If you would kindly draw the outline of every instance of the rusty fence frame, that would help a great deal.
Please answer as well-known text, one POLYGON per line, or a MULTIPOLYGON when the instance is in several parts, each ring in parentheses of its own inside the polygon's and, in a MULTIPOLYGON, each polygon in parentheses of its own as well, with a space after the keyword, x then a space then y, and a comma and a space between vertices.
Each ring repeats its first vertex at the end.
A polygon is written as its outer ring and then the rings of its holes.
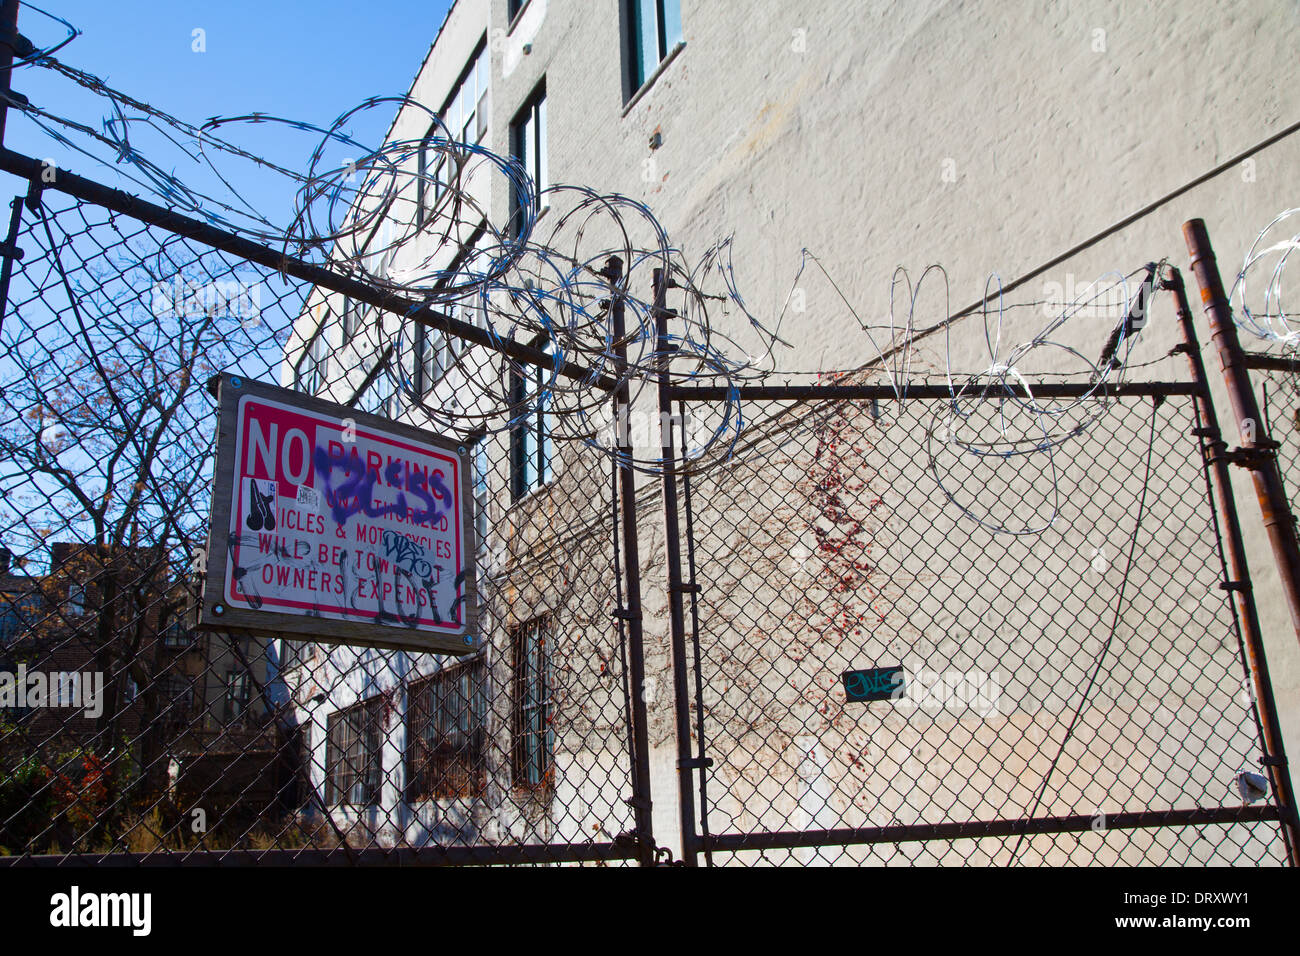
MULTIPOLYGON (((714 866, 713 854, 805 848, 1074 833, 1095 829, 1095 817, 1086 815, 1047 816, 850 828, 714 833, 707 826, 709 776, 714 766, 706 738, 697 547, 693 516, 691 473, 668 469, 661 480, 674 698, 682 864, 714 866)), ((1132 829, 1213 825, 1237 822, 1276 822, 1287 866, 1300 866, 1300 825, 1272 689, 1238 511, 1234 500, 1228 464, 1243 463, 1244 453, 1226 450, 1180 272, 1170 267, 1158 279, 1157 288, 1173 293, 1182 342, 1173 351, 1187 356, 1190 381, 1121 383, 1107 391, 1115 397, 1191 397, 1200 423, 1188 438, 1197 442, 1224 576, 1219 588, 1229 593, 1233 623, 1254 679, 1252 706, 1263 753, 1258 762, 1272 784, 1273 802, 1257 806, 1156 810, 1107 814, 1106 829, 1132 829)), ((877 403, 899 399, 893 385, 694 386, 674 383, 669 373, 672 351, 669 323, 674 313, 665 307, 665 286, 656 276, 656 319, 661 370, 658 381, 659 410, 664 424, 663 459, 672 460, 678 430, 682 431, 678 454, 686 453, 685 428, 689 407, 741 400, 807 402, 842 400, 877 403)), ((1094 383, 1035 383, 1034 397, 1075 398, 1089 393, 1094 383)), ((907 385, 905 401, 940 402, 954 398, 950 385, 907 385)), ((1194 259, 1199 280, 1203 262, 1194 259)), ((1300 560, 1290 567, 1300 576, 1300 560)))

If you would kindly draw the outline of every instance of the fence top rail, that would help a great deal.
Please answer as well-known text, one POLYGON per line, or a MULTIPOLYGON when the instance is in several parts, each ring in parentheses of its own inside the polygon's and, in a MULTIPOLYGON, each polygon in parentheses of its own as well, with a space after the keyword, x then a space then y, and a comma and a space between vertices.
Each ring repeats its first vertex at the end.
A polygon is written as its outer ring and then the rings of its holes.
POLYGON ((87 203, 97 205, 277 271, 492 350, 529 365, 552 369, 566 378, 590 384, 605 391, 612 391, 617 383, 613 378, 572 362, 562 361, 544 350, 502 338, 491 331, 442 313, 411 299, 377 289, 364 282, 292 256, 124 192, 60 169, 52 182, 42 181, 43 162, 0 146, 0 169, 32 183, 38 191, 56 191, 87 203))
MULTIPOLYGON (((893 385, 869 385, 702 386, 669 385, 669 399, 680 401, 720 401, 730 399, 758 401, 785 400, 897 400, 901 395, 893 385)), ((1019 385, 998 385, 989 392, 1010 397, 1059 398, 1080 398, 1095 394, 1099 398, 1132 397, 1198 396, 1201 388, 1194 382, 1137 382, 1114 384, 1043 382, 1032 383, 1029 390, 1019 385)), ((954 398, 954 389, 945 384, 915 384, 901 389, 903 399, 941 400, 954 398)), ((956 393, 970 397, 979 393, 981 389, 957 386, 956 393)))
POLYGON ((1293 357, 1282 355, 1247 352, 1243 352, 1242 357, 1246 367, 1263 370, 1290 372, 1300 371, 1300 356, 1293 357))

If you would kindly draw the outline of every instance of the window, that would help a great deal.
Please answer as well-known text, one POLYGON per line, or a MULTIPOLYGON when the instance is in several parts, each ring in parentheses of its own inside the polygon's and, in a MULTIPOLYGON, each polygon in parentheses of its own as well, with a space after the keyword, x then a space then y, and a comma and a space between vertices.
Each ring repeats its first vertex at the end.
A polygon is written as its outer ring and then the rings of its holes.
POLYGON ((325 385, 327 362, 327 346, 323 332, 319 331, 307 345, 295 368, 294 381, 294 389, 315 396, 325 385))
POLYGON ((629 28, 628 49, 630 67, 631 93, 635 94, 651 77, 659 65, 682 41, 680 0, 626 0, 625 14, 629 28))
POLYGON ((538 787, 551 785, 554 745, 549 665, 549 624, 545 618, 539 618, 518 627, 512 632, 514 675, 513 779, 516 787, 538 787))
MULTIPOLYGON (((484 36, 439 114, 450 138, 459 142, 481 144, 488 133, 489 111, 487 101, 489 60, 484 36)), ((417 181, 417 215, 421 226, 427 219, 427 212, 435 208, 442 194, 454 177, 451 162, 446 148, 438 149, 431 145, 432 140, 443 135, 435 123, 426 135, 418 156, 419 174, 417 181)))
POLYGON ((162 678, 161 685, 161 697, 165 707, 170 702, 179 710, 187 710, 191 707, 194 689, 189 678, 184 675, 170 674, 162 678))
POLYGON ((236 722, 244 718, 247 710, 249 699, 249 683, 247 673, 242 671, 231 671, 226 674, 225 684, 224 719, 226 723, 236 722))
MULTIPOLYGON (((398 398, 389 369, 386 367, 381 369, 363 395, 359 404, 362 411, 382 417, 393 419, 397 417, 398 409, 398 398)), ((393 361, 391 354, 387 361, 393 361)))
POLYGON ((549 399, 546 383, 551 373, 537 366, 525 372, 512 372, 511 401, 517 420, 510 430, 512 499, 517 502, 551 479, 553 461, 550 416, 546 410, 549 399))
POLYGON ((421 324, 415 327, 412 363, 413 368, 412 385, 417 395, 424 396, 443 376, 453 362, 446 334, 421 324))
POLYGON ((10 643, 29 630, 36 619, 40 606, 40 598, 31 594, 16 598, 11 595, 5 595, 0 600, 0 644, 10 643))
POLYGON ((83 586, 79 584, 69 584, 66 606, 66 613, 70 615, 80 616, 85 614, 85 591, 83 586))
MULTIPOLYGON (((409 322, 403 324, 400 365, 405 385, 421 398, 429 394, 433 388, 457 363, 464 353, 466 343, 459 337, 422 324, 409 322)), ((482 276, 470 269, 481 256, 488 255, 479 245, 485 241, 486 229, 480 225, 438 282, 438 289, 470 285, 482 276)), ((449 316, 463 322, 481 327, 485 325, 485 308, 478 300, 475 293, 443 306, 449 316)), ((441 395, 439 404, 456 408, 457 396, 453 390, 441 395)))
POLYGON ((475 525, 478 548, 485 555, 488 529, 489 479, 489 467, 487 453, 487 436, 482 436, 474 447, 473 460, 473 490, 475 505, 475 525))
POLYGON ((192 636, 189 629, 182 620, 177 619, 172 621, 164 631, 163 636, 164 647, 173 649, 187 647, 192 643, 192 636))
POLYGON ((345 345, 350 342, 360 326, 361 313, 364 307, 363 303, 345 297, 340 315, 341 323, 342 341, 345 345))
POLYGON ((531 204, 534 216, 541 210, 541 195, 548 185, 546 98, 544 83, 532 95, 511 126, 511 156, 520 162, 532 182, 532 203, 527 202, 528 197, 517 191, 512 198, 511 224, 516 236, 522 231, 525 224, 523 210, 531 204))
POLYGON ((480 659, 448 667, 436 674, 411 685, 408 704, 407 797, 408 801, 473 797, 482 796, 486 783, 486 665, 480 659))
POLYGON ((286 674, 312 661, 315 655, 315 645, 309 642, 287 639, 282 639, 281 648, 280 670, 282 674, 286 674))
POLYGON ((182 729, 193 722, 192 713, 194 709, 194 687, 185 675, 168 675, 163 678, 160 687, 159 707, 166 727, 172 731, 182 729))
POLYGON ((380 793, 383 698, 376 697, 329 716, 327 722, 327 803, 334 805, 340 804, 367 805, 377 802, 380 793))

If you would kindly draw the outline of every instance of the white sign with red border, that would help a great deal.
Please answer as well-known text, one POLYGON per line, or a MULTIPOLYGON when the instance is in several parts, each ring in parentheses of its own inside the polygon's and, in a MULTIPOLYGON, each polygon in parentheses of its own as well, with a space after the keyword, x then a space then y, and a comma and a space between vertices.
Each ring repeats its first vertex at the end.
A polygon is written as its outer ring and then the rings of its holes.
POLYGON ((463 654, 473 650, 474 574, 467 449, 445 438, 296 393, 232 376, 220 376, 221 424, 207 580, 201 619, 206 626, 305 634, 324 641, 433 650, 463 654))

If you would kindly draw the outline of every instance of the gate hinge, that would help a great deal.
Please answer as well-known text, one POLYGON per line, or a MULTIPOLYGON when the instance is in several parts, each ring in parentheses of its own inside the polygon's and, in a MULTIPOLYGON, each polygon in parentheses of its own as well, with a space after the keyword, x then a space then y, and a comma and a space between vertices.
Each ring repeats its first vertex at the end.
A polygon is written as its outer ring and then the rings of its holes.
POLYGON ((635 612, 620 608, 620 609, 611 612, 612 617, 624 620, 641 620, 642 616, 640 612, 635 612))
POLYGON ((1280 446, 1276 441, 1268 440, 1250 448, 1242 447, 1230 450, 1223 450, 1216 454, 1207 455, 1207 464, 1214 464, 1220 459, 1228 463, 1251 469, 1261 469, 1267 467, 1270 461, 1276 459, 1276 452, 1280 446))
POLYGON ((1219 589, 1230 592, 1234 591, 1246 593, 1252 590, 1250 582, 1226 580, 1219 583, 1219 589))
POLYGON ((629 849, 635 851, 640 847, 642 842, 636 832, 630 831, 623 831, 613 838, 611 842, 612 846, 622 849, 629 849))
POLYGON ((624 802, 632 807, 648 811, 652 809, 652 805, 650 801, 640 796, 632 796, 624 799, 624 802))
POLYGON ((701 593, 701 586, 692 582, 691 584, 682 584, 674 586, 670 586, 669 590, 671 591, 696 594, 701 593))
POLYGON ((1189 433, 1194 437, 1200 437, 1210 439, 1218 439, 1220 436, 1217 429, 1206 427, 1193 427, 1189 433))
POLYGON ((714 766, 714 762, 712 758, 705 757, 703 758, 698 758, 678 759, 677 766, 679 770, 684 770, 707 769, 714 766))
POLYGON ((1286 768, 1287 764, 1286 758, 1274 756, 1263 756, 1257 759, 1260 766, 1286 768))

